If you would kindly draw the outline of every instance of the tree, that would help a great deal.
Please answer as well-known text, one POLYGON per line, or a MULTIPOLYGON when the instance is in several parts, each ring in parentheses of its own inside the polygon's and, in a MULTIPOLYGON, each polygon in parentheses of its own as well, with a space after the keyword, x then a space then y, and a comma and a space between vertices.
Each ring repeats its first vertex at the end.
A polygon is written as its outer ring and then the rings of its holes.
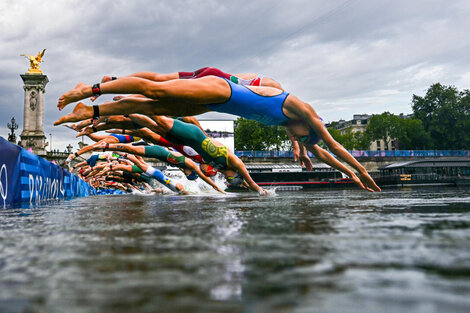
POLYGON ((371 144, 371 140, 368 137, 365 132, 355 132, 354 135, 356 143, 355 148, 355 149, 362 150, 369 150, 371 144))
POLYGON ((468 149, 470 146, 469 130, 470 124, 470 94, 468 90, 460 92, 454 86, 445 86, 437 83, 430 86, 424 97, 413 95, 412 101, 412 105, 414 116, 422 121, 424 128, 430 135, 433 142, 433 146, 437 149, 468 149))
POLYGON ((329 127, 328 130, 334 139, 344 147, 345 149, 350 150, 358 149, 363 150, 367 149, 370 145, 370 140, 364 136, 363 132, 354 132, 350 129, 347 129, 345 134, 341 134, 341 132, 333 127, 329 127))
POLYGON ((366 128, 365 135, 370 141, 383 140, 387 146, 390 144, 391 140, 399 137, 401 132, 400 125, 400 117, 399 117, 388 112, 384 112, 383 114, 377 115, 372 116, 366 128))
POLYGON ((282 126, 267 126, 255 121, 242 118, 238 118, 234 123, 235 131, 234 130, 235 140, 235 150, 275 150, 290 149, 287 134, 282 126))
POLYGON ((412 118, 406 119, 400 119, 400 133, 396 139, 398 143, 397 149, 405 150, 420 149, 428 149, 432 148, 432 140, 428 132, 425 131, 422 121, 418 119, 412 118))

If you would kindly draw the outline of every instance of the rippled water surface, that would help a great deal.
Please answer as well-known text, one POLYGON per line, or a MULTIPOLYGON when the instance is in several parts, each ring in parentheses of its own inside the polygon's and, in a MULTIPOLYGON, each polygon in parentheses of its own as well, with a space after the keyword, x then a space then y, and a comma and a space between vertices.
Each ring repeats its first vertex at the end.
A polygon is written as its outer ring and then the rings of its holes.
POLYGON ((358 190, 281 193, 271 197, 260 197, 249 193, 224 196, 101 196, 45 204, 35 208, 0 209, 0 312, 427 312, 470 312, 470 193, 468 189, 386 189, 383 193, 368 193, 358 190))

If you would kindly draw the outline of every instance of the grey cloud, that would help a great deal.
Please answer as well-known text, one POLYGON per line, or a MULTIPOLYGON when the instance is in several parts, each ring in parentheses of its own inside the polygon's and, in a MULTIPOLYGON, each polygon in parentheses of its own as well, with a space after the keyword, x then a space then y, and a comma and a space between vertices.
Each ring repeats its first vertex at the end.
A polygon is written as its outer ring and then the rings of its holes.
MULTIPOLYGON (((3 53, 0 62, 0 135, 7 136, 3 128, 13 115, 22 124, 23 89, 20 74, 27 69, 27 61, 19 57, 20 53, 37 53, 40 49, 47 48, 43 69, 51 81, 46 89, 46 105, 45 132, 56 137, 57 144, 75 141, 73 132, 52 126, 53 121, 72 110, 72 105, 60 113, 56 108, 56 102, 60 95, 79 82, 94 83, 105 74, 118 76, 138 71, 148 70, 160 72, 188 71, 205 66, 216 66, 228 72, 260 72, 279 80, 287 90, 313 105, 326 120, 349 118, 355 113, 379 113, 387 110, 397 113, 410 109, 409 102, 413 93, 423 93, 430 84, 436 81, 466 87, 470 60, 468 35, 470 6, 467 1, 361 1, 357 0, 319 1, 304 0, 284 1, 143 1, 54 1, 54 5, 45 5, 36 1, 22 1, 4 0, 0 5, 0 37, 3 53)), ((111 97, 101 97, 101 102, 111 97)))

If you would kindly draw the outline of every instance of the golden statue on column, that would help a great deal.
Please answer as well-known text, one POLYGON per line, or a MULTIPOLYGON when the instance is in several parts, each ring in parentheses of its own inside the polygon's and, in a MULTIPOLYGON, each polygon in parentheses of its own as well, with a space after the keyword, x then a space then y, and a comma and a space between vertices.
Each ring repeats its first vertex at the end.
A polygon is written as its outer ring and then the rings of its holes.
POLYGON ((46 50, 45 48, 42 52, 38 52, 38 53, 36 56, 32 55, 21 54, 20 56, 25 56, 30 62, 30 67, 26 73, 29 74, 33 74, 35 73, 42 74, 42 70, 40 70, 40 63, 43 62, 42 57, 43 57, 46 50))

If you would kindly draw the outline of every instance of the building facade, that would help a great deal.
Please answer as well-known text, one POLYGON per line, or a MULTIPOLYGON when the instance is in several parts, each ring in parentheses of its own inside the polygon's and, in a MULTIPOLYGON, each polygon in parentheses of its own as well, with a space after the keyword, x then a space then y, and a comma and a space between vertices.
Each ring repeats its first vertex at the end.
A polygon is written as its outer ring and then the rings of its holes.
MULTIPOLYGON (((373 115, 367 114, 354 114, 352 120, 340 120, 336 123, 332 123, 334 128, 339 131, 343 135, 350 131, 354 133, 357 132, 365 132, 368 124, 373 115)), ((374 151, 378 151, 385 150, 383 151, 391 150, 389 151, 396 150, 397 143, 395 139, 389 138, 388 142, 384 141, 383 139, 371 142, 368 150, 374 151)), ((410 116, 402 113, 397 116, 404 118, 409 118, 410 116)))

